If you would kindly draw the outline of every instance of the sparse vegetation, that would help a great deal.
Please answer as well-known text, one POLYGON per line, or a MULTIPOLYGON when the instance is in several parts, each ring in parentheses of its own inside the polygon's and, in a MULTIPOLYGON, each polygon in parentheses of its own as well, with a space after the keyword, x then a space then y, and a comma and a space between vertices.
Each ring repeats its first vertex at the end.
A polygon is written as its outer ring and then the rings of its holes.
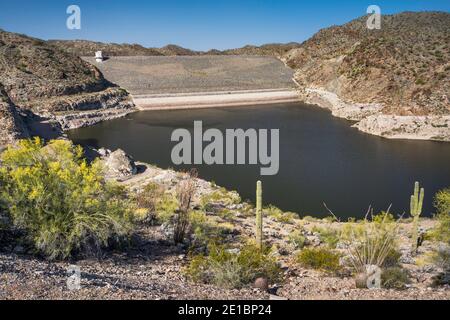
POLYGON ((383 270, 381 277, 381 284, 383 288, 390 289, 394 289, 401 290, 405 289, 407 285, 411 282, 410 279, 410 275, 408 271, 402 268, 398 267, 391 267, 383 270))
POLYGON ((332 228, 320 227, 313 227, 312 231, 319 234, 319 237, 321 241, 328 245, 328 247, 334 249, 340 240, 338 231, 332 228))
POLYGON ((298 254, 296 258, 298 263, 304 267, 314 269, 326 271, 331 272, 337 272, 340 268, 340 255, 336 252, 327 248, 320 248, 305 248, 298 254))
POLYGON ((290 212, 284 212, 278 208, 272 205, 264 209, 264 210, 267 215, 268 216, 272 217, 277 221, 281 223, 293 224, 295 220, 299 218, 299 217, 296 213, 290 212))
POLYGON ((436 285, 450 284, 450 187, 437 193, 435 200, 435 205, 437 212, 438 225, 434 233, 435 238, 440 242, 434 254, 434 261, 443 271, 440 275, 435 278, 434 283, 436 285))
POLYGON ((195 181, 197 177, 197 173, 193 171, 188 174, 187 179, 183 181, 178 185, 177 192, 177 198, 179 206, 179 210, 175 215, 173 219, 174 225, 174 241, 176 244, 184 242, 185 238, 189 225, 189 215, 193 198, 195 191, 196 186, 195 181))
POLYGON ((255 244, 248 244, 239 249, 233 250, 227 249, 223 246, 209 245, 209 255, 206 256, 202 255, 194 256, 186 272, 189 278, 197 282, 215 284, 219 286, 231 288, 240 288, 252 284, 258 277, 263 277, 273 283, 279 281, 282 277, 282 272, 276 260, 272 255, 271 250, 267 248, 260 250, 255 244))
POLYGON ((135 216, 139 222, 148 223, 153 224, 157 219, 157 209, 160 205, 164 192, 164 189, 158 184, 154 183, 150 183, 145 186, 143 190, 136 195, 135 201, 137 206, 137 210, 135 212, 135 216))
POLYGON ((296 230, 289 234, 288 239, 289 243, 291 243, 294 247, 296 249, 303 249, 307 244, 307 240, 305 236, 300 231, 296 230))

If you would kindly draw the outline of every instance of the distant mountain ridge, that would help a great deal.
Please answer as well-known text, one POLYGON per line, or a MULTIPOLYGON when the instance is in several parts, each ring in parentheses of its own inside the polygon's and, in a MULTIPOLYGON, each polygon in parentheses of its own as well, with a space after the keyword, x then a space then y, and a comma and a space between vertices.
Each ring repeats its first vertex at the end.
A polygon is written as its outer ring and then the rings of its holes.
POLYGON ((48 43, 62 50, 78 56, 93 56, 96 51, 101 51, 107 56, 187 56, 210 55, 251 55, 272 56, 281 57, 289 51, 300 46, 300 44, 295 42, 284 44, 268 44, 260 46, 255 46, 249 45, 241 48, 222 50, 213 49, 208 51, 196 51, 171 44, 161 48, 147 48, 138 44, 128 44, 106 43, 81 40, 49 40, 48 43))

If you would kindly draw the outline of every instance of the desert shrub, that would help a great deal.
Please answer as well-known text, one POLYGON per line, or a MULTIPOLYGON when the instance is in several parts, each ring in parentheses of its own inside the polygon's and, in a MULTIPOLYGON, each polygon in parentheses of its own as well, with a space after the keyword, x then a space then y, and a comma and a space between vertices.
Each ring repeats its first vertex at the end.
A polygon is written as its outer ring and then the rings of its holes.
POLYGON ((406 289, 406 285, 410 283, 410 276, 409 272, 405 269, 398 267, 391 267, 383 270, 381 276, 381 284, 383 288, 390 289, 395 289, 399 290, 406 289))
POLYGON ((297 255, 296 259, 298 263, 304 267, 313 269, 326 271, 333 272, 337 272, 340 268, 340 255, 336 252, 327 248, 308 248, 304 249, 297 255))
POLYGON ((366 223, 356 222, 350 222, 343 224, 343 225, 340 230, 340 234, 339 236, 341 241, 353 241, 356 239, 354 238, 359 239, 363 237, 366 229, 366 223))
POLYGON ((212 217, 207 216, 204 211, 192 211, 189 216, 190 230, 193 236, 193 240, 191 244, 193 248, 205 246, 211 242, 218 244, 222 243, 226 235, 232 233, 234 229, 232 225, 225 223, 219 223, 212 217))
POLYGON ((438 246, 433 255, 433 259, 435 264, 442 268, 443 272, 434 279, 434 285, 446 285, 450 283, 450 187, 437 193, 435 197, 435 206, 437 210, 437 217, 438 223, 434 233, 434 237, 441 242, 438 246))
POLYGON ((218 203, 224 206, 235 205, 240 204, 242 201, 238 193, 234 192, 230 192, 224 188, 221 188, 213 192, 205 195, 200 199, 200 204, 203 210, 208 211, 212 211, 214 203, 218 203))
POLYGON ((161 201, 164 191, 163 187, 156 183, 150 183, 145 186, 143 190, 136 195, 135 200, 137 208, 135 211, 135 217, 138 222, 151 223, 155 222, 157 219, 157 209, 161 201))
POLYGON ((162 224, 167 223, 169 223, 175 214, 179 207, 179 204, 177 199, 173 194, 169 193, 164 193, 156 204, 155 208, 157 221, 162 224))
POLYGON ((301 219, 304 221, 309 222, 319 222, 320 220, 320 219, 310 216, 305 216, 301 219))
POLYGON ((439 245, 434 255, 434 262, 441 268, 445 270, 450 272, 450 246, 443 244, 439 245))
POLYGON ((292 244, 295 248, 296 249, 300 249, 304 248, 307 243, 307 240, 305 236, 300 231, 296 230, 296 231, 291 232, 288 237, 288 242, 292 244))
POLYGON ((296 213, 290 212, 284 212, 278 208, 274 206, 268 206, 264 211, 268 216, 272 217, 277 221, 281 223, 292 224, 294 223, 295 219, 298 219, 298 215, 296 213))
POLYGON ((391 213, 386 212, 382 212, 378 214, 373 216, 372 217, 372 222, 375 223, 382 224, 387 223, 387 224, 391 223, 395 223, 396 221, 394 217, 391 213))
POLYGON ((435 205, 437 212, 438 225, 435 232, 435 235, 437 239, 450 245, 450 187, 437 193, 435 197, 435 205))
POLYGON ((0 197, 15 227, 24 230, 36 249, 50 259, 65 259, 76 253, 95 254, 114 240, 119 240, 129 233, 129 211, 125 191, 116 185, 105 181, 100 163, 96 161, 90 165, 82 158, 83 150, 67 141, 55 140, 45 146, 39 139, 21 141, 17 147, 10 147, 1 155, 2 165, 0 171, 5 180, 0 197))
POLYGON ((179 208, 177 212, 173 218, 174 232, 174 241, 176 244, 184 242, 189 225, 189 216, 191 205, 195 192, 196 188, 196 184, 195 180, 197 176, 193 170, 190 174, 189 172, 187 179, 180 182, 177 188, 177 197, 179 208))
POLYGON ((364 224, 364 233, 360 236, 354 236, 349 246, 349 255, 350 261, 356 272, 361 273, 366 271, 366 265, 375 265, 381 268, 384 267, 397 265, 401 255, 398 249, 398 245, 396 241, 398 237, 398 223, 391 223, 383 220, 378 223, 371 223, 366 221, 364 224))
POLYGON ((319 237, 322 242, 326 244, 331 248, 335 249, 340 239, 339 233, 336 229, 319 227, 315 226, 312 230, 314 232, 319 234, 319 237))
POLYGON ((275 282, 280 280, 282 276, 282 272, 270 249, 266 248, 261 251, 253 244, 247 244, 238 251, 228 250, 223 246, 218 246, 213 244, 209 246, 209 255, 200 255, 193 257, 186 271, 187 276, 194 281, 216 285, 229 288, 240 288, 253 283, 258 277, 265 277, 271 282, 275 282))

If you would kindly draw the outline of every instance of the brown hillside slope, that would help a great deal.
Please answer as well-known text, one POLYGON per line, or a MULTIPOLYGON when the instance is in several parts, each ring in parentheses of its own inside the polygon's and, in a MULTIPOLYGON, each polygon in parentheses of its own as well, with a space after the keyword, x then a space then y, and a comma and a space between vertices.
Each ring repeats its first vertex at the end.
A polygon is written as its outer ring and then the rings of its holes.
POLYGON ((267 44, 260 46, 247 46, 240 48, 235 49, 231 49, 220 52, 220 54, 225 55, 249 55, 268 56, 272 56, 280 58, 287 54, 291 50, 300 47, 300 43, 293 42, 292 43, 282 44, 267 44))
POLYGON ((12 111, 28 110, 51 121, 66 120, 64 116, 69 116, 72 121, 63 123, 67 128, 86 125, 86 121, 80 121, 80 117, 84 119, 90 118, 89 124, 100 121, 102 117, 101 113, 106 110, 111 117, 115 117, 133 107, 127 93, 104 79, 100 71, 90 64, 71 54, 58 49, 41 40, 0 30, 0 80, 3 90, 2 94, 3 98, 2 111, 3 116, 10 119, 17 118, 12 111), (58 112, 58 119, 55 117, 58 112), (72 115, 77 112, 77 116, 72 115))
POLYGON ((77 56, 84 57, 94 56, 95 51, 102 51, 104 55, 112 57, 117 56, 190 56, 202 54, 203 53, 191 50, 175 45, 168 45, 162 48, 146 48, 137 44, 128 44, 106 43, 83 40, 50 40, 48 43, 61 50, 77 56))
POLYGON ((367 17, 363 17, 341 26, 337 26, 321 30, 297 49, 290 51, 284 58, 289 65, 297 70, 296 79, 302 88, 321 88, 335 93, 345 101, 363 103, 381 103, 383 107, 382 114, 409 115, 441 115, 450 114, 450 14, 441 12, 424 12, 418 13, 406 12, 397 15, 383 16, 381 30, 369 30, 366 26, 367 17))
POLYGON ((105 43, 82 40, 50 40, 48 43, 62 50, 81 57, 92 57, 96 51, 102 51, 105 56, 186 56, 211 55, 248 55, 281 57, 291 50, 300 46, 300 44, 295 42, 286 44, 268 44, 260 46, 247 46, 240 48, 226 50, 222 51, 214 49, 205 52, 192 50, 171 44, 161 48, 146 48, 137 44, 127 44, 105 43))

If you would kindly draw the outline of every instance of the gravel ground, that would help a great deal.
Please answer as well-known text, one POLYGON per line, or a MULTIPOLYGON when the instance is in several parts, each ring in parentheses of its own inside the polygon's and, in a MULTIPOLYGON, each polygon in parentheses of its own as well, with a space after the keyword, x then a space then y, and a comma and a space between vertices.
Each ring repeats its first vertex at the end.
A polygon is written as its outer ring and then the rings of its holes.
POLYGON ((71 263, 58 263, 39 260, 31 256, 6 253, 0 253, 0 299, 41 299, 112 300, 121 299, 171 300, 186 299, 190 300, 215 299, 236 299, 243 300, 268 298, 267 294, 256 291, 251 288, 242 290, 228 290, 206 285, 200 285, 192 283, 183 276, 182 269, 187 262, 185 251, 181 248, 170 245, 163 239, 158 227, 139 231, 136 246, 125 253, 108 253, 103 260, 84 260, 71 263), (67 270, 72 264, 80 267, 81 275, 81 290, 69 290, 67 286, 67 270))
POLYGON ((213 92, 245 90, 280 89, 296 88, 293 79, 294 72, 277 59, 269 57, 245 56, 186 56, 184 57, 113 57, 102 63, 96 63, 94 58, 83 58, 87 61, 97 66, 108 80, 115 83, 128 90, 132 95, 172 93, 213 92))

